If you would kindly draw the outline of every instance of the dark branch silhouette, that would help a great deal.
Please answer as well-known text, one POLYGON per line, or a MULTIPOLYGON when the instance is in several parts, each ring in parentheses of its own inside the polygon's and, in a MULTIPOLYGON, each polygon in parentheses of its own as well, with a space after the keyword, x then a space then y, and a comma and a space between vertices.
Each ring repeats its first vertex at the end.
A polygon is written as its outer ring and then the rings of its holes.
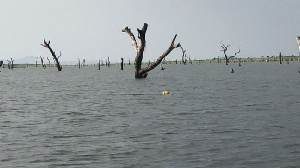
POLYGON ((58 69, 58 71, 61 71, 62 70, 62 66, 61 66, 59 61, 58 58, 62 55, 60 51, 60 55, 58 56, 57 57, 55 53, 50 46, 50 41, 49 39, 48 44, 45 40, 44 38, 44 43, 40 45, 42 46, 49 49, 50 52, 53 57, 53 58, 55 62, 55 64, 58 69))
POLYGON ((0 67, 2 67, 3 63, 2 59, 1 61, 0 59, 0 67))
POLYGON ((138 33, 138 37, 140 40, 139 45, 138 45, 135 37, 131 31, 131 29, 127 27, 125 27, 122 31, 122 32, 126 32, 130 37, 132 42, 132 45, 136 52, 135 63, 134 61, 135 71, 135 78, 146 78, 149 71, 153 69, 160 64, 163 59, 175 48, 180 47, 180 43, 175 44, 175 40, 177 36, 177 33, 174 37, 168 49, 160 56, 158 58, 156 61, 148 65, 147 67, 143 68, 141 67, 142 63, 144 50, 146 45, 146 42, 145 37, 148 25, 147 23, 144 23, 143 27, 140 31, 140 29, 137 29, 138 33))
POLYGON ((47 58, 49 64, 49 68, 51 64, 50 65, 50 60, 47 56, 47 58))
POLYGON ((45 70, 46 66, 45 64, 44 66, 44 62, 43 57, 40 56, 42 66, 45 70))
POLYGON ((226 53, 226 51, 229 49, 227 48, 231 45, 224 46, 226 45, 222 44, 221 45, 222 50, 220 51, 223 51, 225 57, 226 65, 228 65, 229 61, 229 59, 226 53))

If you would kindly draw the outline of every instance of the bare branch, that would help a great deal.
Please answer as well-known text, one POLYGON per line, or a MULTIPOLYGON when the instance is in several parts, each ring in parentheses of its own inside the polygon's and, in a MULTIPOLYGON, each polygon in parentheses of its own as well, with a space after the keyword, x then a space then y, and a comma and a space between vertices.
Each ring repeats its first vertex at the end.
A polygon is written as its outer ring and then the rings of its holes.
POLYGON ((241 52, 240 49, 239 47, 239 49, 236 53, 235 51, 235 56, 239 53, 241 52))
POLYGON ((140 72, 142 74, 146 74, 148 72, 153 69, 160 64, 163 59, 171 52, 174 48, 181 47, 180 43, 174 44, 175 40, 177 36, 177 34, 176 34, 172 41, 171 45, 170 46, 156 61, 152 63, 147 67, 142 69, 140 72))
POLYGON ((131 31, 131 29, 127 27, 126 26, 123 30, 122 28, 122 32, 126 32, 130 37, 132 41, 132 45, 136 51, 137 53, 138 51, 138 47, 135 37, 131 31))
POLYGON ((58 69, 58 71, 61 71, 62 70, 62 66, 60 64, 58 60, 58 58, 55 53, 50 46, 50 41, 49 39, 48 44, 44 38, 44 44, 41 44, 43 47, 48 48, 51 54, 52 55, 58 69))
POLYGON ((61 51, 60 50, 60 55, 56 58, 60 58, 62 55, 61 51))

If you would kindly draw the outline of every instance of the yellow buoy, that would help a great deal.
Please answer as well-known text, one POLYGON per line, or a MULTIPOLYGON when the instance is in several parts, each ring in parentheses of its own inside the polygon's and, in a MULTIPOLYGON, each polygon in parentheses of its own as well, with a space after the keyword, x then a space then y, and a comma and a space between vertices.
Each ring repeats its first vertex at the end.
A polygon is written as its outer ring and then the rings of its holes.
POLYGON ((164 95, 169 94, 169 91, 166 91, 166 90, 161 93, 164 95))

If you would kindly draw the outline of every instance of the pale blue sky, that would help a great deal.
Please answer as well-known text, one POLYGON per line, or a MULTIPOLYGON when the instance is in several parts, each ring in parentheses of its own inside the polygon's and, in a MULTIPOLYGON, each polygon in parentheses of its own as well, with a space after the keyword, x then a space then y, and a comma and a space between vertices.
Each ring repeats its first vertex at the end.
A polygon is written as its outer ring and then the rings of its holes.
MULTIPOLYGON (((62 51, 61 61, 75 61, 79 58, 94 61, 101 59, 105 60, 109 56, 112 62, 118 62, 122 56, 126 62, 130 59, 134 60, 135 52, 131 45, 130 36, 120 31, 126 26, 130 27, 137 37, 136 28, 141 28, 145 21, 149 24, 146 36, 147 46, 145 53, 144 61, 154 60, 168 48, 174 35, 179 34, 175 42, 180 42, 192 59, 203 59, 223 56, 220 50, 220 41, 231 46, 227 51, 230 56, 241 47, 240 57, 255 57, 277 55, 280 50, 284 55, 298 55, 299 51, 295 39, 300 33, 299 8, 300 0, 0 0, 0 59, 5 60, 11 57, 16 59, 28 56, 36 56, 51 57, 49 51, 39 45, 44 39, 51 40, 51 46, 57 52, 62 51)), ((181 49, 176 49, 165 59, 170 60, 181 59, 181 49)))

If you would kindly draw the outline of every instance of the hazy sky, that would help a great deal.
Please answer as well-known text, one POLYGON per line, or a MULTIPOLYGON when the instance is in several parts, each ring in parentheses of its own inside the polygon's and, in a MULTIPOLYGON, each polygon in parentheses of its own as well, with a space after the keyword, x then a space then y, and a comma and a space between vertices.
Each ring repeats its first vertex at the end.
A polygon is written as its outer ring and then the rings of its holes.
MULTIPOLYGON (((132 47, 129 36, 121 31, 127 25, 137 37, 136 28, 141 28, 146 21, 149 25, 146 35, 147 47, 145 51, 144 61, 154 60, 168 48, 174 35, 178 34, 176 42, 180 42, 192 59, 202 59, 218 57, 223 57, 220 47, 220 42, 232 45, 227 51, 230 56, 241 47, 240 57, 255 57, 277 55, 281 51, 283 55, 298 55, 299 51, 294 37, 300 35, 299 0, 0 0, 0 59, 5 60, 11 57, 16 59, 28 56, 35 56, 52 57, 47 49, 40 46, 44 38, 51 41, 51 46, 57 53, 62 52, 61 60, 77 61, 78 58, 92 61, 100 59, 104 60, 109 56, 112 62, 119 62, 122 56, 127 63, 128 59, 134 61, 135 51, 132 47)), ((181 48, 175 49, 166 59, 170 60, 181 59, 181 48)))

